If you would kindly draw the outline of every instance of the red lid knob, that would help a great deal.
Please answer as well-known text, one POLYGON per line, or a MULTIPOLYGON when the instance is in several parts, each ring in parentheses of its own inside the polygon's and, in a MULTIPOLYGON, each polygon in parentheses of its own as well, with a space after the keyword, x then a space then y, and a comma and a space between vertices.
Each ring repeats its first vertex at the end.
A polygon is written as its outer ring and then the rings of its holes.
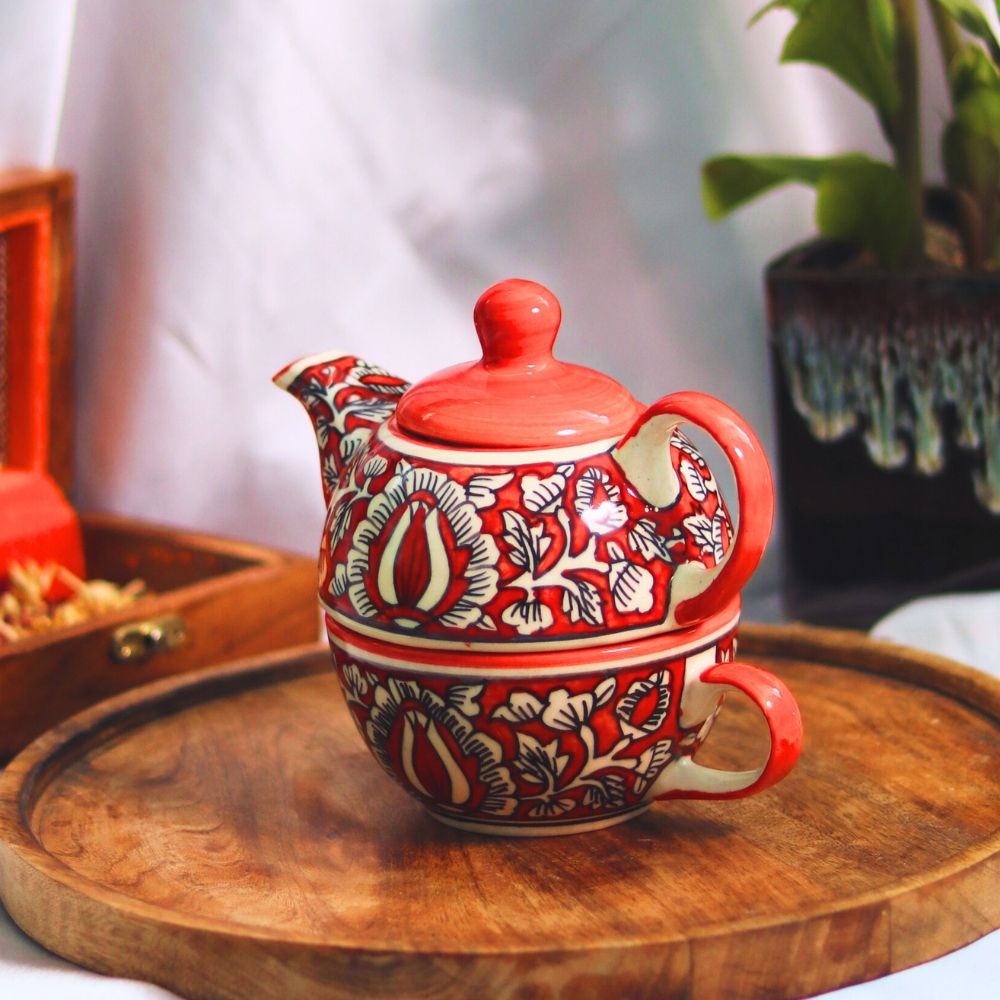
POLYGON ((519 367, 537 367, 551 360, 554 341, 561 321, 561 307, 555 295, 542 285, 528 280, 515 278, 499 282, 488 289, 479 297, 474 312, 474 322, 482 348, 484 368, 505 367, 515 361, 519 367))
POLYGON ((561 308, 556 296, 542 285, 523 279, 508 279, 492 286, 480 296, 474 311, 474 321, 482 349, 482 359, 445 369, 413 385, 401 398, 394 415, 400 430, 441 443, 482 448, 540 448, 608 439, 626 432, 644 409, 622 386, 606 375, 555 359, 551 352, 561 319, 561 308))

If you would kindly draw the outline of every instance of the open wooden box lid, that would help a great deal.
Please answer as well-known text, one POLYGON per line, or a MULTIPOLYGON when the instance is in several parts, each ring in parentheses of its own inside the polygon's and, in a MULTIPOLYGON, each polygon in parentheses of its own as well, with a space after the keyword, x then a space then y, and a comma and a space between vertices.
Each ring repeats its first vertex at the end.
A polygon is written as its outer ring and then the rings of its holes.
POLYGON ((73 414, 72 331, 74 246, 73 231, 74 177, 66 171, 20 170, 0 173, 0 468, 45 469, 68 496, 72 487, 73 457, 73 414))
MULTIPOLYGON (((148 680, 316 639, 319 633, 314 561, 260 546, 98 514, 82 515, 82 541, 88 576, 125 584, 136 577, 144 579, 150 593, 135 604, 99 618, 0 645, 0 764, 50 726, 99 700, 148 680)), ((37 471, 72 497, 74 423, 72 349, 75 178, 65 171, 20 170, 0 173, 0 477, 37 471)))

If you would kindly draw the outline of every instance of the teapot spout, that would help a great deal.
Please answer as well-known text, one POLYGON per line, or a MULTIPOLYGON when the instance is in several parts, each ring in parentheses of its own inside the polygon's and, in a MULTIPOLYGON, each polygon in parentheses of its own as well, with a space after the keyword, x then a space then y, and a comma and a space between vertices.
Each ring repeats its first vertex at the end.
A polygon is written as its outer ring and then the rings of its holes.
POLYGON ((275 384, 297 398, 307 411, 313 424, 319 448, 324 496, 327 505, 338 486, 344 469, 366 444, 376 429, 390 417, 409 383, 351 354, 341 351, 332 351, 300 359, 282 369, 271 379, 275 384))

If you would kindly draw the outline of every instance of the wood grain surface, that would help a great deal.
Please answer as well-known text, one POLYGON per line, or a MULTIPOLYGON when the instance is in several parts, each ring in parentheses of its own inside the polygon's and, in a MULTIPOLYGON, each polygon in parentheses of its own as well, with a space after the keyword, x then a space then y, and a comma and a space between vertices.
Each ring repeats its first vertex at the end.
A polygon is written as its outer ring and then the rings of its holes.
MULTIPOLYGON (((808 736, 799 766, 785 782, 757 797, 733 802, 663 802, 630 823, 594 833, 540 840, 493 839, 442 828, 381 773, 351 725, 323 650, 311 647, 147 686, 83 713, 37 740, 0 777, 0 894, 14 919, 47 948, 99 971, 148 979, 191 997, 600 997, 769 998, 805 996, 883 975, 953 950, 1000 926, 1000 682, 946 661, 842 632, 747 626, 740 655, 782 675, 800 702, 808 736)), ((734 698, 698 759, 720 766, 746 766, 764 751, 766 736, 756 714, 734 698)))

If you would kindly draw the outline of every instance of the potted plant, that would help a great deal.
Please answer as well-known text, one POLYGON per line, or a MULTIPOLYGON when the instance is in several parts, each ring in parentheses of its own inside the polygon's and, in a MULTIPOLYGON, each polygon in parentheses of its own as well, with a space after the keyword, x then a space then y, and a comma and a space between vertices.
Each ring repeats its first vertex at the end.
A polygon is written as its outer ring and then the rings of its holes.
POLYGON ((765 271, 776 390, 783 508, 791 582, 788 604, 797 617, 864 626, 892 605, 926 590, 1000 585, 1000 44, 975 0, 928 0, 952 105, 939 137, 947 185, 927 189, 921 159, 917 0, 773 0, 750 23, 780 7, 795 15, 781 54, 782 62, 803 61, 823 66, 868 101, 893 154, 889 163, 856 152, 828 157, 723 155, 710 159, 702 167, 702 196, 707 214, 715 220, 778 185, 795 182, 815 188, 818 237, 778 257, 765 271))

